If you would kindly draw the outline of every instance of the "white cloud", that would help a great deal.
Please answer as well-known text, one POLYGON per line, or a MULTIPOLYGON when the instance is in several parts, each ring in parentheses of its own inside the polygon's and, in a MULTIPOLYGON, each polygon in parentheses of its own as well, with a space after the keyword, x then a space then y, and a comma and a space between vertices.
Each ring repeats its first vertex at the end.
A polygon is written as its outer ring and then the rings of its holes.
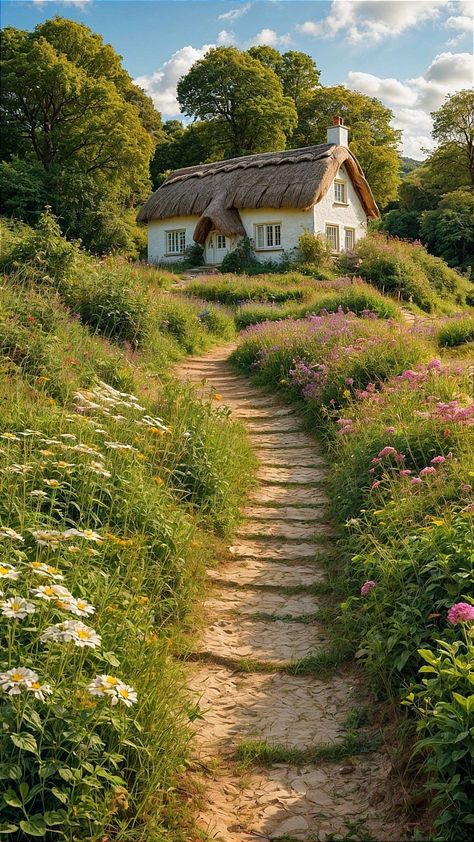
POLYGON ((450 0, 333 0, 327 16, 315 21, 308 20, 302 24, 297 25, 296 29, 302 34, 326 38, 330 38, 340 34, 345 36, 349 41, 356 43, 365 40, 372 42, 399 35, 408 29, 428 20, 439 19, 442 9, 448 6, 450 0))
POLYGON ((452 16, 447 19, 444 25, 449 28, 458 29, 468 32, 472 31, 473 23, 472 17, 464 16, 452 16))
POLYGON ((195 48, 190 45, 183 47, 177 51, 154 73, 136 78, 135 83, 144 89, 147 94, 151 97, 156 107, 167 116, 171 117, 180 115, 180 110, 176 95, 176 89, 179 79, 188 72, 192 65, 216 45, 207 44, 199 48, 195 48))
POLYGON ((32 4, 36 6, 42 6, 46 3, 50 2, 54 2, 58 5, 75 6, 83 10, 85 8, 93 1, 91 0, 31 0, 32 4))
POLYGON ((233 31, 229 31, 224 29, 219 32, 217 38, 217 44, 220 46, 227 46, 235 44, 236 38, 235 40, 235 35, 233 31))
POLYGON ((281 46, 285 47, 291 45, 293 42, 289 33, 279 36, 276 31, 269 28, 264 28, 249 42, 253 46, 261 45, 275 47, 281 46))
POLYGON ((430 112, 440 107, 447 95, 470 85, 472 81, 473 65, 472 56, 468 53, 457 53, 445 52, 436 56, 422 76, 402 81, 391 78, 381 78, 370 74, 352 71, 348 75, 346 82, 347 87, 378 98, 394 111, 394 126, 403 131, 403 141, 402 148, 403 154, 417 158, 423 157, 423 150, 433 148, 434 143, 430 135, 432 126, 430 112))
POLYGON ((236 20, 247 13, 251 7, 252 3, 247 3, 235 9, 232 9, 222 14, 218 15, 218 20, 232 21, 236 20))

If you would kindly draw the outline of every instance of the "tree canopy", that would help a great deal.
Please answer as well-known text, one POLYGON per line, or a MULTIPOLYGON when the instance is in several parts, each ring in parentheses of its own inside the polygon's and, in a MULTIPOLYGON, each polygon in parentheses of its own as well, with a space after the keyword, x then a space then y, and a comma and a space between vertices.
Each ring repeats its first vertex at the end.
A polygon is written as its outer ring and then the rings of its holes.
POLYGON ((474 187, 474 90, 462 90, 452 95, 447 97, 443 105, 432 114, 434 120, 433 137, 438 140, 441 147, 451 143, 462 152, 465 167, 468 171, 471 183, 474 187))
MULTIPOLYGON (((161 120, 151 101, 122 68, 120 59, 111 46, 104 44, 101 38, 84 26, 62 18, 55 18, 39 25, 32 33, 8 27, 2 34, 2 85, 0 105, 4 129, 0 149, 2 160, 8 165, 3 167, 3 184, 9 186, 13 169, 23 176, 19 183, 27 183, 26 172, 37 182, 37 193, 45 198, 57 214, 61 209, 65 230, 72 230, 75 236, 84 237, 80 211, 74 219, 69 218, 66 197, 75 204, 80 202, 87 184, 87 202, 92 194, 94 203, 127 207, 146 193, 149 183, 149 162, 157 139, 161 134, 161 120), (79 186, 81 194, 73 193, 79 186)), ((34 207, 32 187, 27 198, 33 214, 41 211, 42 207, 34 207)), ((13 197, 7 193, 6 201, 12 205, 13 197)), ((19 203, 25 202, 25 197, 17 196, 19 203)))
POLYGON ((276 73, 248 54, 231 47, 221 47, 211 50, 201 59, 194 64, 190 70, 178 83, 177 90, 178 100, 185 115, 212 123, 214 138, 226 157, 285 149, 286 139, 296 125, 297 117, 293 101, 283 93, 282 85, 276 73))

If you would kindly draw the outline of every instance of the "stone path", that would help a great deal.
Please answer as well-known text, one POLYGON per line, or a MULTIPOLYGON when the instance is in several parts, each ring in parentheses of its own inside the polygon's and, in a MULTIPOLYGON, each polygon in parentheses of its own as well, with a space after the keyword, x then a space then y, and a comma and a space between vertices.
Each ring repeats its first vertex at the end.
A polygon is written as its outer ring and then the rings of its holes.
POLYGON ((198 778, 203 791, 197 824, 204 839, 226 842, 263 842, 276 839, 293 840, 399 840, 404 838, 388 812, 386 796, 391 764, 386 750, 350 756, 338 761, 311 760, 319 745, 341 744, 347 736, 346 718, 365 699, 349 667, 309 674, 291 674, 297 660, 329 651, 331 644, 323 622, 317 620, 325 574, 320 558, 332 548, 332 531, 325 518, 325 462, 312 437, 302 431, 299 415, 272 396, 263 394, 234 372, 226 360, 232 348, 226 345, 200 358, 190 358, 178 370, 178 375, 220 395, 221 399, 246 426, 260 464, 257 479, 225 562, 209 572, 210 587, 206 605, 208 623, 201 636, 197 655, 188 664, 190 689, 203 714, 195 723, 197 762, 205 770, 198 778), (298 759, 261 766, 242 767, 235 756, 241 742, 258 741, 304 752, 298 759))

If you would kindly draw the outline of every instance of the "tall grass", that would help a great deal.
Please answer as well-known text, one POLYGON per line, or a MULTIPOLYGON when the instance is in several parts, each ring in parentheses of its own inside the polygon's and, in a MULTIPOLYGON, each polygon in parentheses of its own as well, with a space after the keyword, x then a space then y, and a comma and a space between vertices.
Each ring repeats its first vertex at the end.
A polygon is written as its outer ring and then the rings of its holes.
POLYGON ((58 281, 25 262, 13 269, 0 287, 0 572, 1 580, 0 615, 1 777, 0 828, 5 838, 112 839, 134 842, 156 839, 184 840, 187 834, 184 806, 177 793, 178 776, 186 763, 190 733, 187 725, 196 713, 186 696, 182 671, 172 657, 192 623, 193 605, 202 588, 204 571, 218 539, 232 528, 254 464, 241 430, 215 402, 198 399, 192 389, 172 380, 171 364, 174 358, 228 336, 233 323, 219 310, 203 312, 198 304, 168 298, 148 275, 150 310, 157 323, 135 343, 117 329, 144 317, 133 296, 120 298, 108 315, 98 277, 128 289, 131 271, 138 272, 137 286, 145 287, 141 269, 120 268, 116 280, 113 263, 94 267, 95 281, 86 291, 92 308, 86 318, 71 302, 78 291, 80 266, 75 266, 58 281))

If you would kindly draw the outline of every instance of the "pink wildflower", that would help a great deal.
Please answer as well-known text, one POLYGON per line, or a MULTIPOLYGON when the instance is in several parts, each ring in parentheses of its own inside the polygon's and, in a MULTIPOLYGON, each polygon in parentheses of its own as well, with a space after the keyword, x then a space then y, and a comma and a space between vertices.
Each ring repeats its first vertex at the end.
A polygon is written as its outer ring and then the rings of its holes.
POLYGON ((436 468, 434 467, 424 467, 420 472, 420 477, 427 475, 436 473, 436 468))
POLYGON ((399 472, 399 476, 403 477, 410 476, 412 472, 410 469, 404 469, 399 472))
POLYGON ((372 580, 366 580, 368 581, 364 582, 361 588, 360 592, 362 596, 366 596, 370 591, 370 590, 376 586, 376 582, 372 580))
POLYGON ((442 364, 440 360, 436 358, 435 358, 428 362, 427 366, 426 366, 428 370, 440 370, 442 366, 442 364))
POLYGON ((385 446, 379 453, 377 457, 382 458, 389 455, 397 454, 397 449, 391 446, 385 446))
POLYGON ((462 508, 463 513, 464 512, 468 512, 466 513, 474 512, 474 503, 471 503, 462 508))
POLYGON ((375 489, 379 487, 381 485, 381 481, 380 480, 376 480, 372 483, 371 488, 371 489, 375 489))
POLYGON ((468 484, 463 484, 461 487, 461 491, 468 493, 471 491, 472 491, 472 485, 468 484))
POLYGON ((448 610, 447 620, 453 625, 460 623, 474 621, 474 606, 468 603, 460 602, 455 604, 448 610))
POLYGON ((414 485, 418 485, 422 483, 422 481, 420 477, 413 477, 411 480, 411 484, 414 485))
POLYGON ((396 433, 395 432, 395 428, 396 427, 391 426, 387 427, 385 432, 388 434, 396 433))
POLYGON ((431 464, 433 465, 442 464, 446 461, 446 457, 440 455, 431 459, 431 464))

